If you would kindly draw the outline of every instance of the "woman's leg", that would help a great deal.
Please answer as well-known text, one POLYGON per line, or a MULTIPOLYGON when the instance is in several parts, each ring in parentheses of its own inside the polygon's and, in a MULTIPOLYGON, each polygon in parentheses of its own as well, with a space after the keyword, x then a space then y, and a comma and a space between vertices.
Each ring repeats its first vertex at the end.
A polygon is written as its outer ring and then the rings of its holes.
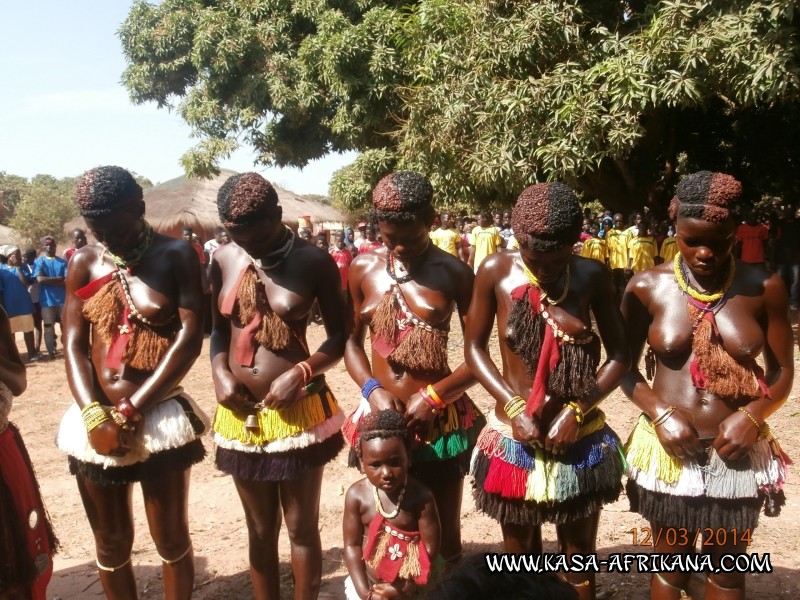
MULTIPOLYGON (((569 557, 573 554, 584 554, 596 553, 596 538, 600 514, 599 509, 597 512, 585 517, 556 527, 559 544, 559 552, 564 553, 569 557)), ((577 592, 580 600, 594 600, 596 591, 595 573, 564 573, 564 578, 577 592)))
POLYGON ((90 482, 79 474, 76 479, 85 510, 95 538, 97 562, 100 578, 106 597, 110 600, 132 600, 137 598, 136 585, 130 560, 134 533, 132 514, 132 488, 131 484, 111 485, 99 485, 90 482))
MULTIPOLYGON (((691 573, 677 572, 668 572, 651 575, 651 585, 650 600, 678 600, 688 597, 688 589, 691 573)), ((678 554, 693 554, 695 550, 691 544, 681 545, 673 545, 667 544, 666 539, 673 537, 674 528, 670 528, 651 522, 651 532, 653 540, 658 540, 653 549, 653 553, 678 554)))
MULTIPOLYGON (((705 600, 745 600, 745 573, 714 573, 707 575, 706 581, 705 600)), ((740 542, 739 544, 713 545, 703 546, 704 550, 708 549, 715 567, 719 565, 719 561, 722 554, 747 554, 747 542, 740 542)), ((719 536, 717 534, 714 540, 709 540, 707 535, 710 531, 704 532, 704 542, 716 542, 719 536)))
POLYGON ((244 509, 249 539, 249 558, 251 579, 256 600, 280 600, 278 541, 281 519, 278 489, 278 483, 245 480, 234 477, 234 481, 244 509))
POLYGON ((188 522, 188 491, 191 468, 182 471, 166 470, 155 479, 141 482, 145 508, 150 532, 163 565, 164 595, 167 600, 187 600, 191 598, 194 580, 194 564, 188 522))
POLYGON ((505 553, 519 553, 542 554, 541 526, 537 525, 501 524, 505 553))
POLYGON ((441 545, 440 554, 445 561, 448 570, 454 567, 460 559, 463 552, 461 536, 461 511, 463 491, 463 479, 434 481, 426 480, 426 484, 432 492, 436 502, 441 524, 441 545))
POLYGON ((317 598, 321 582, 322 558, 321 542, 318 528, 319 514, 319 504, 323 471, 323 467, 303 471, 299 479, 280 482, 280 497, 291 545, 291 561, 295 587, 294 596, 295 600, 312 600, 317 598))

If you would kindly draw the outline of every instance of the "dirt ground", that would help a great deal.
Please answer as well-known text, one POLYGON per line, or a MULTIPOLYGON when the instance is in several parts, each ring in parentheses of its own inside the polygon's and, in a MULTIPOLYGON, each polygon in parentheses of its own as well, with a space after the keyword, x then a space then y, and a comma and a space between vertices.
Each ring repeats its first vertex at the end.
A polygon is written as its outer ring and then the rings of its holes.
MULTIPOLYGON (((59 420, 71 401, 62 356, 53 361, 28 365, 28 391, 15 401, 11 419, 19 425, 35 466, 46 504, 63 547, 55 562, 55 573, 48 591, 48 598, 65 600, 103 597, 94 562, 93 541, 73 477, 69 474, 65 457, 54 446, 54 436, 59 420)), ((248 573, 246 529, 241 506, 232 481, 214 468, 211 437, 205 439, 208 457, 193 469, 190 496, 190 516, 196 564, 195 598, 201 600, 252 599, 248 573)), ((800 500, 796 473, 792 473, 786 489, 787 504, 779 518, 762 517, 750 551, 770 554, 774 573, 748 576, 749 599, 794 599, 800 597, 800 521, 797 517, 800 500)), ((347 572, 342 559, 341 522, 344 490, 360 476, 346 465, 345 451, 326 468, 320 505, 320 529, 323 551, 323 577, 320 598, 328 600, 344 598, 342 585, 347 572)), ((134 494, 137 535, 133 552, 133 563, 141 598, 162 598, 161 566, 145 522, 141 496, 134 494)), ((625 496, 602 512, 597 543, 600 555, 617 552, 648 551, 633 546, 633 529, 647 525, 637 514, 630 513, 625 496)), ((467 480, 462 513, 462 532, 466 553, 501 551, 499 525, 475 510, 467 480)), ((773 431, 787 453, 797 459, 800 455, 800 409, 798 405, 798 383, 794 384, 790 399, 770 421, 773 431)), ((604 596, 622 600, 647 600, 648 575, 604 573, 598 575, 599 590, 604 596)), ((184 382, 184 387, 210 415, 215 406, 206 338, 203 351, 184 382)), ((624 440, 631 429, 639 411, 617 390, 603 404, 611 425, 624 440)), ((346 413, 357 403, 358 390, 341 364, 328 373, 328 382, 346 413)), ((288 540, 284 529, 280 536, 282 597, 293 597, 288 540)), ((451 364, 456 364, 464 347, 459 327, 454 321, 450 340, 451 364)), ((488 394, 477 385, 470 393, 484 412, 491 404, 488 394)), ((555 527, 543 527, 546 551, 555 552, 555 527)), ((323 328, 311 325, 308 339, 312 348, 322 339, 323 328)), ((694 579, 690 590, 695 600, 702 598, 699 578, 694 579)))

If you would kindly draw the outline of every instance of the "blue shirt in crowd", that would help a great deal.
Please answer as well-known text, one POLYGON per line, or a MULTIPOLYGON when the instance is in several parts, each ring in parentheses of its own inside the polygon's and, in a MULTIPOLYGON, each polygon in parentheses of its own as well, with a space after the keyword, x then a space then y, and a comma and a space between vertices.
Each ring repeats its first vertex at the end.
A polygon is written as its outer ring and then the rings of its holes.
POLYGON ((32 314, 34 309, 30 296, 27 290, 27 286, 20 281, 17 269, 4 264, 0 266, 0 293, 2 293, 3 305, 10 319, 19 316, 32 314))
MULTIPOLYGON (((51 257, 44 255, 35 260, 33 272, 34 277, 44 276, 45 277, 66 277, 67 263, 64 259, 57 256, 51 257)), ((64 306, 66 295, 65 287, 49 285, 41 283, 39 287, 39 302, 42 307, 57 306, 64 306)))

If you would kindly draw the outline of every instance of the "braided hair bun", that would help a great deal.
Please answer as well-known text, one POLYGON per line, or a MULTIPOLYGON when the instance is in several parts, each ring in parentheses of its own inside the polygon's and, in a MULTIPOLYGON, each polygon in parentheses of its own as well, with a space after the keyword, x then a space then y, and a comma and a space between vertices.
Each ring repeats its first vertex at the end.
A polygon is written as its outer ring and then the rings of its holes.
POLYGON ((742 193, 742 186, 740 182, 730 175, 708 171, 699 171, 683 178, 677 186, 676 193, 669 206, 669 216, 674 222, 679 217, 694 218, 714 222, 722 222, 731 218, 733 206, 740 200, 742 193))
POLYGON ((577 196, 567 185, 557 182, 529 185, 519 196, 512 213, 511 224, 515 237, 522 248, 550 252, 568 245, 573 245, 579 239, 582 223, 582 214, 577 196))
POLYGON ((117 166, 100 166, 87 171, 78 179, 76 198, 79 211, 82 216, 90 218, 106 217, 125 209, 134 207, 143 201, 143 192, 141 187, 127 170, 117 166))

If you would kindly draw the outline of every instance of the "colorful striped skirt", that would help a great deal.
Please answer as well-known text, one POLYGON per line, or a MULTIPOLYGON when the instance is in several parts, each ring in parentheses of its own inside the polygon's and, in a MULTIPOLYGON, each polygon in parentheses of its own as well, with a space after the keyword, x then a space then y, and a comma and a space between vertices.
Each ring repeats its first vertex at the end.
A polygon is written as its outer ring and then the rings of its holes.
POLYGON ((694 531, 698 529, 736 529, 742 531, 755 528, 762 506, 767 516, 776 516, 785 502, 783 487, 787 472, 786 467, 790 461, 771 434, 767 424, 762 424, 758 440, 743 459, 727 462, 722 460, 713 448, 708 447, 704 461, 686 460, 670 457, 662 446, 650 421, 645 415, 641 415, 626 445, 628 483, 626 488, 633 512, 638 512, 652 523, 694 531))
MULTIPOLYGON (((462 479, 468 473, 471 453, 485 420, 468 395, 464 394, 458 399, 449 404, 446 409, 435 416, 427 432, 423 435, 416 434, 412 442, 411 467, 409 471, 412 475, 423 482, 454 481, 462 479)), ((358 425, 363 416, 372 410, 367 399, 362 398, 357 409, 346 419, 342 429, 345 438, 350 445, 349 466, 361 469, 361 465, 355 449, 358 425)))
POLYGON ((621 480, 624 468, 621 442, 612 429, 605 424, 605 415, 597 409, 594 416, 580 427, 578 440, 565 454, 555 455, 540 447, 536 447, 514 440, 511 426, 502 422, 492 412, 488 417, 488 423, 479 436, 473 455, 471 473, 474 477, 473 492, 477 508, 503 524, 539 525, 545 522, 564 524, 595 513, 605 504, 616 500, 622 489, 621 480))

